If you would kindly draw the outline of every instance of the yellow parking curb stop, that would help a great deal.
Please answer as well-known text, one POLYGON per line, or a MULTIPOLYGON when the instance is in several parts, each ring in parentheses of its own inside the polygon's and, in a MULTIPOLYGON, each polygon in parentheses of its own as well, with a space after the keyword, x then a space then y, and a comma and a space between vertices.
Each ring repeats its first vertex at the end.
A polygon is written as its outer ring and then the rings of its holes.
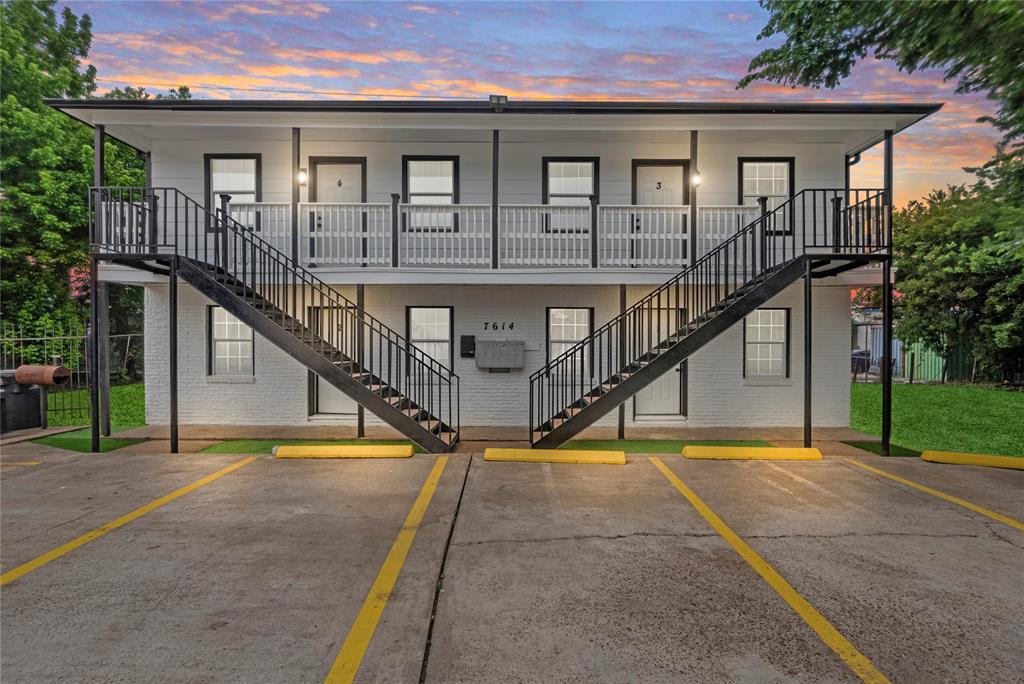
POLYGON ((998 456, 975 454, 970 453, 929 450, 922 453, 921 458, 926 461, 937 463, 980 466, 1015 469, 1024 470, 1024 458, 1008 456, 998 456))
POLYGON ((624 451, 615 451, 543 449, 486 448, 484 460, 489 461, 548 463, 602 464, 626 465, 626 460, 624 451))
POLYGON ((278 458, 303 459, 385 458, 407 458, 413 455, 414 450, 412 444, 392 444, 390 445, 283 445, 275 446, 272 453, 278 458))
POLYGON ((688 445, 683 448, 683 456, 690 459, 754 460, 822 460, 822 455, 817 448, 749 447, 735 447, 713 446, 688 445))

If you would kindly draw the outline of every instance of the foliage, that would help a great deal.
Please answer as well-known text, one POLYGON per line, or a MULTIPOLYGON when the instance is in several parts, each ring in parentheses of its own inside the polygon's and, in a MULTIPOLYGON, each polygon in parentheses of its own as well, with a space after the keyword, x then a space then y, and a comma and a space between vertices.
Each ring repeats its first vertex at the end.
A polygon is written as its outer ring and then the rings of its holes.
MULTIPOLYGON (((893 388, 893 425, 892 442, 920 451, 930 449, 960 451, 996 455, 1024 456, 1024 422, 1019 419, 1024 413, 1024 392, 974 385, 914 385, 896 384, 893 388)), ((881 384, 853 384, 851 400, 851 428, 877 436, 881 434, 881 384)))
MULTIPOLYGON (((94 95, 96 68, 83 64, 91 45, 91 21, 87 14, 79 18, 67 7, 57 14, 54 0, 14 0, 0 4, 0 93, 0 132, 4 147, 0 165, 0 187, 4 205, 0 220, 0 263, 4 274, 0 286, 5 322, 36 333, 55 328, 68 328, 84 319, 89 292, 80 285, 86 275, 88 210, 86 190, 93 182, 93 140, 90 128, 46 106, 44 98, 82 98, 94 95)), ((144 181, 144 164, 132 148, 110 139, 105 145, 105 173, 110 185, 141 185, 144 181)), ((141 292, 112 296, 113 306, 126 305, 112 317, 121 320, 141 310, 141 292)), ((150 95, 138 87, 113 90, 108 96, 116 98, 146 98, 150 95)), ((189 98, 188 88, 179 88, 159 97, 189 98)))
MULTIPOLYGON (((69 432, 61 433, 33 440, 34 443, 84 453, 91 453, 91 430, 87 428, 69 432)), ((101 437, 100 446, 100 452, 103 453, 148 441, 142 438, 101 437)))
MULTIPOLYGON (((111 387, 110 398, 111 421, 114 432, 145 425, 145 389, 142 383, 126 385, 116 385, 111 387)), ((57 406, 61 400, 66 405, 70 404, 88 406, 88 389, 64 390, 60 392, 54 392, 49 395, 51 406, 57 406), (58 393, 80 393, 81 397, 58 399, 58 393)), ((88 416, 77 416, 72 413, 65 415, 51 413, 48 419, 50 427, 88 423, 88 416)))
POLYGON ((946 80, 956 79, 958 93, 981 92, 1000 103, 997 116, 990 119, 1010 141, 1024 137, 1024 84, 1019 66, 1024 62, 1024 14, 1017 0, 990 0, 986 2, 957 2, 949 0, 920 0, 916 2, 836 0, 809 3, 804 0, 760 0, 771 15, 758 40, 784 34, 786 40, 777 48, 766 49, 753 59, 740 88, 760 79, 796 86, 834 88, 851 73, 853 66, 870 54, 874 59, 893 62, 904 72, 935 68, 944 69, 946 80))
POLYGON ((1024 223, 1024 208, 996 200, 988 193, 952 187, 932 192, 922 201, 915 201, 894 215, 895 264, 901 296, 898 302, 897 336, 904 340, 921 340, 944 356, 948 355, 951 344, 966 343, 978 359, 983 371, 998 374, 999 370, 1016 361, 1024 348, 1024 256, 995 245, 992 236, 1014 230, 1024 223))

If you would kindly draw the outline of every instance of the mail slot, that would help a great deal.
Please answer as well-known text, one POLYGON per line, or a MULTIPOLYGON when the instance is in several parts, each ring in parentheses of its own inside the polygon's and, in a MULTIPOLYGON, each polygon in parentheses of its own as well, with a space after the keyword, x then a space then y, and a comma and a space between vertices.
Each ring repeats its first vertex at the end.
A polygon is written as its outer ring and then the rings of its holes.
POLYGON ((478 368, 486 369, 499 368, 524 368, 525 341, 500 341, 476 340, 476 364, 478 368))

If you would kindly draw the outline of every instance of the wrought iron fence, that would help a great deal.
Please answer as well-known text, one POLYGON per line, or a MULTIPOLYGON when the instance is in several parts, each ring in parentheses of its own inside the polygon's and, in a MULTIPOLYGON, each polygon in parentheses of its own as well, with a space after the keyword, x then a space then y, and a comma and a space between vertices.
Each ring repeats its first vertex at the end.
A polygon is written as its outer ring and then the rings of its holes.
MULTIPOLYGON (((89 377, 86 328, 82 325, 36 331, 26 331, 20 327, 5 325, 0 329, 0 368, 13 369, 24 364, 62 365, 70 371, 70 380, 66 385, 48 390, 46 423, 56 425, 87 424, 89 419, 89 377)), ((141 382, 143 378, 143 335, 139 333, 110 335, 110 375, 112 384, 141 382)))

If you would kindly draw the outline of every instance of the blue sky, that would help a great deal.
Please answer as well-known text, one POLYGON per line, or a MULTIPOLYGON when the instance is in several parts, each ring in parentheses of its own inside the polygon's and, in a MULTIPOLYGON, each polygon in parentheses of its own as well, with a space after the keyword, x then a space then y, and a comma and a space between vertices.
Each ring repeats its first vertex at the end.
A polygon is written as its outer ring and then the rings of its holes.
MULTIPOLYGON (((960 167, 982 163, 991 156, 997 133, 974 119, 995 109, 984 97, 954 95, 955 84, 943 83, 941 72, 901 73, 890 64, 866 60, 838 90, 820 91, 760 83, 738 92, 734 86, 755 54, 776 42, 756 41, 767 15, 755 2, 559 2, 555 3, 293 2, 286 0, 223 2, 137 0, 130 2, 65 2, 77 13, 92 16, 94 39, 89 61, 98 68, 100 91, 129 84, 157 91, 181 84, 190 86, 196 98, 483 98, 495 92, 517 99, 562 98, 686 100, 729 100, 946 101, 943 112, 897 138, 897 202, 902 203, 938 186, 970 180, 960 167)), ((861 182, 872 183, 881 168, 878 154, 869 154, 858 172, 861 182)))

